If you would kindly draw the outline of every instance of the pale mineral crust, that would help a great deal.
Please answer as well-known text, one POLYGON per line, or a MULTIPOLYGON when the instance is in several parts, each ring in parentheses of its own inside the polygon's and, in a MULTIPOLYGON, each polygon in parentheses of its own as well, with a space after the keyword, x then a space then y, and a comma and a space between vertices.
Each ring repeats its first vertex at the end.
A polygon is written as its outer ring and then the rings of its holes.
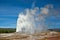
POLYGON ((55 32, 54 31, 50 32, 45 32, 41 33, 29 34, 17 33, 6 33, 0 34, 0 40, 60 40, 60 33, 59 32, 55 32))

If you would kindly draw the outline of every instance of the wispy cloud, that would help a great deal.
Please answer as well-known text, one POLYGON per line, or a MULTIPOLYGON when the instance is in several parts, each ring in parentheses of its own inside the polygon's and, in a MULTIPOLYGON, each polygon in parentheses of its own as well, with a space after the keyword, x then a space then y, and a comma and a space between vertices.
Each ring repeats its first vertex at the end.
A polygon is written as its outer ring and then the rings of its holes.
POLYGON ((0 28, 15 28, 16 27, 16 23, 11 22, 11 23, 2 24, 2 26, 0 23, 0 28))
POLYGON ((0 28, 15 28, 15 26, 0 26, 0 28))

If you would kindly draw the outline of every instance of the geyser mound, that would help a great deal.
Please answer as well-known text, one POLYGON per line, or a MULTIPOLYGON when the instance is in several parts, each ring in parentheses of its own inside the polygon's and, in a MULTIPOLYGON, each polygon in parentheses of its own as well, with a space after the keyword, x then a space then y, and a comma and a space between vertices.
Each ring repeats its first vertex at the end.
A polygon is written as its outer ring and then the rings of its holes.
POLYGON ((49 12, 49 11, 48 7, 38 8, 40 7, 35 7, 32 9, 25 9, 25 11, 21 12, 19 15, 18 19, 17 20, 17 25, 16 32, 27 33, 31 34, 34 33, 39 32, 37 33, 41 32, 45 32, 49 29, 48 28, 45 22, 46 22, 47 15, 49 12))

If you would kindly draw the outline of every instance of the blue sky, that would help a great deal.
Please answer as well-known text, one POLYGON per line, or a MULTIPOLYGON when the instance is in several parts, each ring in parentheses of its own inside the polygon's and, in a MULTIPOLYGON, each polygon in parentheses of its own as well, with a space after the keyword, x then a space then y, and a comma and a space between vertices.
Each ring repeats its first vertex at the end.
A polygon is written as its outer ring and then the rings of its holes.
MULTIPOLYGON (((60 12, 60 0, 0 0, 0 28, 16 28, 16 24, 18 16, 18 14, 24 10, 26 8, 31 8, 33 2, 36 1, 35 5, 36 4, 35 6, 38 7, 43 7, 44 5, 51 4, 54 6, 54 9, 58 10, 59 14, 60 12)), ((57 17, 58 19, 55 18, 55 19, 51 17, 49 18, 51 19, 50 22, 54 22, 58 25, 55 25, 55 28, 59 28, 60 28, 60 21, 59 17, 60 15, 57 17)), ((54 27, 51 26, 51 28, 54 28, 54 27)))

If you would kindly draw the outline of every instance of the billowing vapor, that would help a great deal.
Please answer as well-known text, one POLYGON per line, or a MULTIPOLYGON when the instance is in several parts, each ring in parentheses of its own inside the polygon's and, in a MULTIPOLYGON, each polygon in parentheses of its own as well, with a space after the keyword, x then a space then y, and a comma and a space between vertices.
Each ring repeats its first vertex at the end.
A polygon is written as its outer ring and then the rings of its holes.
MULTIPOLYGON (((32 9, 33 8, 29 9, 25 9, 25 11, 20 13, 17 21, 17 27, 16 32, 29 33, 42 32, 48 31, 47 30, 48 28, 45 22, 46 20, 47 15, 49 12, 49 7, 48 9, 49 5, 48 7, 44 7, 40 8, 39 7, 35 7, 32 9)), ((34 7, 34 4, 33 5, 34 7)))

